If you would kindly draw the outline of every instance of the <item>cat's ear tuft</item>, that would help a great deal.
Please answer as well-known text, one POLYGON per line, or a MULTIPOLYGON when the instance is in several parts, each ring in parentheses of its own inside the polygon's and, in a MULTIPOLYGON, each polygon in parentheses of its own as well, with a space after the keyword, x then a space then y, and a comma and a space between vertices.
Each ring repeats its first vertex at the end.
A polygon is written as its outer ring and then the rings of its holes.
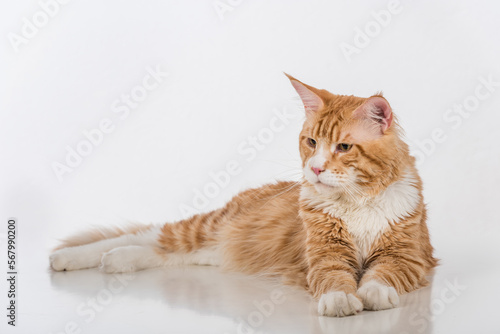
POLYGON ((371 121, 379 127, 381 134, 385 133, 390 127, 393 121, 393 115, 392 110, 389 104, 386 99, 381 96, 372 96, 362 105, 356 109, 353 116, 356 118, 360 118, 371 121))
POLYGON ((315 88, 307 85, 294 78, 286 73, 284 73, 290 80, 292 85, 295 89, 299 95, 304 105, 307 117, 311 116, 324 107, 324 103, 322 99, 315 91, 318 91, 315 88))

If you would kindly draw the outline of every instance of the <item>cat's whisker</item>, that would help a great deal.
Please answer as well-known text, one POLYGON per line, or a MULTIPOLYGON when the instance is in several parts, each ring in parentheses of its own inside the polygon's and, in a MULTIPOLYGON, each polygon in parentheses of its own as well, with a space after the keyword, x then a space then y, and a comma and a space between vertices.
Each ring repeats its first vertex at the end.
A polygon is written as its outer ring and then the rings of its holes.
POLYGON ((283 162, 279 162, 274 160, 263 159, 259 159, 260 161, 269 162, 283 166, 290 168, 294 168, 300 169, 299 165, 300 167, 301 163, 295 164, 290 165, 283 162))
POLYGON ((350 189, 348 185, 343 184, 345 183, 340 183, 341 187, 345 194, 347 194, 352 200, 356 200, 356 197, 352 190, 350 189))
MULTIPOLYGON (((280 190, 280 192, 266 201, 263 205, 268 204, 266 203, 270 201, 269 200, 273 199, 279 196, 288 191, 301 184, 301 182, 299 181, 295 181, 290 185, 289 185, 277 190, 280 190)), ((259 189, 257 193, 252 196, 253 198, 251 199, 257 199, 261 196, 265 189, 259 189)))
POLYGON ((295 182, 291 185, 287 187, 286 188, 286 189, 271 197, 261 206, 264 206, 270 201, 280 196, 298 186, 302 183, 298 181, 295 182))
POLYGON ((288 179, 295 180, 293 179, 298 179, 297 181, 302 178, 303 175, 302 172, 295 172, 291 171, 293 172, 284 172, 277 174, 276 173, 276 178, 278 179, 282 177, 284 177, 288 179))

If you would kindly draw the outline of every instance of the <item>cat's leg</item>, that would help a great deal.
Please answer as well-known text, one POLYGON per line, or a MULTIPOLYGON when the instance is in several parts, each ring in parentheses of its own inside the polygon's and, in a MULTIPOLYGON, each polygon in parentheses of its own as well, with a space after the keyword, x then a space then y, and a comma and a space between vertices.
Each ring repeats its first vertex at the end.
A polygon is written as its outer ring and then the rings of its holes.
POLYGON ((432 256, 432 248, 426 235, 419 233, 421 216, 417 216, 409 220, 391 226, 391 231, 382 237, 374 248, 377 251, 370 255, 369 265, 360 281, 357 293, 363 301, 365 309, 374 310, 390 309, 396 307, 399 302, 399 295, 415 290, 428 284, 425 275, 438 263, 432 256))
POLYGON ((151 268, 158 267, 164 264, 165 258, 156 251, 154 247, 146 246, 131 245, 129 246, 124 246, 115 248, 103 254, 100 264, 100 270, 101 270, 107 273, 118 273, 131 272, 151 268))
POLYGON ((152 227, 143 231, 133 234, 127 234, 114 238, 101 240, 88 244, 60 249, 51 254, 50 259, 50 265, 54 271, 74 270, 98 267, 101 262, 102 255, 107 252, 118 247, 134 245, 147 246, 152 246, 156 244, 159 235, 160 227, 152 227))
POLYGON ((322 213, 303 210, 302 215, 307 231, 307 248, 306 255, 308 259, 309 267, 307 278, 310 290, 314 297, 319 300, 318 305, 318 311, 320 315, 342 317, 357 314, 363 310, 363 303, 357 295, 357 269, 358 265, 354 247, 347 232, 340 221, 322 213))
POLYGON ((182 249, 174 251, 166 251, 164 247, 160 247, 159 239, 162 229, 155 227, 140 233, 125 235, 115 238, 107 239, 84 245, 59 249, 50 256, 50 262, 52 269, 56 271, 73 270, 100 267, 102 271, 109 273, 134 271, 161 266, 194 264, 199 265, 221 265, 221 254, 216 246, 201 247, 190 251, 186 251, 182 249))
POLYGON ((56 251, 50 257, 51 267, 57 271, 82 269, 98 267, 101 263, 101 259, 106 252, 106 258, 102 265, 102 269, 107 272, 131 271, 164 265, 183 264, 217 265, 221 263, 220 252, 216 251, 218 243, 217 232, 220 226, 230 219, 239 208, 233 204, 232 206, 197 215, 173 224, 165 224, 161 226, 146 226, 139 228, 134 227, 134 233, 125 233, 116 237, 107 238, 108 235, 116 236, 123 233, 124 229, 118 229, 118 233, 112 229, 104 232, 86 233, 81 236, 77 235, 62 245, 73 245, 56 251), (149 257, 150 261, 140 262, 141 257, 135 257, 134 250, 139 254, 143 254, 143 258, 149 257), (92 243, 95 233, 101 240, 92 243), (127 258, 131 262, 126 265, 127 258), (141 248, 128 246, 143 246, 141 248))
POLYGON ((216 266, 221 264, 221 257, 219 251, 215 248, 203 248, 187 253, 166 253, 160 248, 149 246, 141 246, 133 245, 115 248, 104 254, 101 261, 100 269, 107 273, 117 273, 130 272, 163 266, 188 265, 212 265, 216 266))

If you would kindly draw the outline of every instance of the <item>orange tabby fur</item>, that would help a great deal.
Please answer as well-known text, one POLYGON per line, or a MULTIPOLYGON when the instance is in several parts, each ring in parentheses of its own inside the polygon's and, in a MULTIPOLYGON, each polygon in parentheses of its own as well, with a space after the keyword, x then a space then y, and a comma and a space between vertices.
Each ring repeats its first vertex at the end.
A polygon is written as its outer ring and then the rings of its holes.
MULTIPOLYGON (((367 282, 393 288, 400 294, 417 289, 427 284, 426 276, 436 264, 426 224, 426 211, 422 195, 422 184, 415 167, 415 159, 409 155, 408 146, 402 139, 396 119, 389 113, 372 116, 365 106, 373 100, 387 110, 388 104, 380 94, 369 99, 350 96, 334 95, 324 90, 318 90, 289 77, 304 101, 307 117, 299 137, 300 151, 304 169, 320 147, 329 148, 341 143, 354 144, 347 153, 325 150, 323 168, 340 179, 345 178, 354 170, 356 174, 356 183, 332 192, 331 199, 348 207, 350 203, 369 203, 391 186, 411 175, 411 185, 418 196, 411 210, 384 226, 369 244, 362 235, 349 228, 363 228, 344 221, 326 206, 319 206, 316 201, 325 186, 326 195, 330 190, 326 184, 312 184, 305 178, 300 182, 280 182, 245 191, 236 196, 222 208, 208 213, 200 214, 173 224, 162 225, 156 252, 167 258, 171 254, 188 253, 202 249, 216 249, 221 252, 222 265, 227 268, 253 274, 262 273, 282 276, 287 282, 303 286, 317 299, 331 292, 342 292, 364 303, 367 309, 387 308, 376 301, 358 294, 358 290, 367 282), (314 138, 318 146, 312 148, 309 138, 314 138)), ((60 248, 77 246, 150 228, 134 226, 129 229, 101 232, 93 232, 67 240, 60 248)), ((325 296, 325 304, 322 315, 347 315, 359 312, 356 300, 333 302, 335 309, 328 311, 328 301, 325 296), (352 308, 336 305, 349 302, 352 308)), ((341 294, 334 298, 345 298, 341 294)))

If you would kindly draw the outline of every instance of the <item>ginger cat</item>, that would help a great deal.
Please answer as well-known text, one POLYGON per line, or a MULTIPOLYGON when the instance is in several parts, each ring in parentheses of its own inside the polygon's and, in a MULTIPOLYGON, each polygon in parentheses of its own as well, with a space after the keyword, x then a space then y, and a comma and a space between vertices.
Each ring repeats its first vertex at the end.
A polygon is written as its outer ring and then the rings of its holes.
POLYGON ((98 267, 106 273, 128 272, 161 266, 183 264, 220 265, 228 269, 251 273, 279 275, 287 282, 304 286, 318 302, 318 314, 329 316, 349 316, 366 310, 379 310, 397 307, 400 295, 429 284, 426 277, 436 265, 426 223, 426 211, 422 194, 422 182, 415 167, 415 159, 411 156, 389 104, 381 94, 366 98, 338 95, 309 86, 287 75, 305 106, 306 119, 299 137, 303 174, 303 182, 280 182, 245 191, 236 196, 222 208, 171 224, 130 226, 126 228, 100 229, 79 234, 64 241, 50 257, 51 268, 57 271, 98 267))

